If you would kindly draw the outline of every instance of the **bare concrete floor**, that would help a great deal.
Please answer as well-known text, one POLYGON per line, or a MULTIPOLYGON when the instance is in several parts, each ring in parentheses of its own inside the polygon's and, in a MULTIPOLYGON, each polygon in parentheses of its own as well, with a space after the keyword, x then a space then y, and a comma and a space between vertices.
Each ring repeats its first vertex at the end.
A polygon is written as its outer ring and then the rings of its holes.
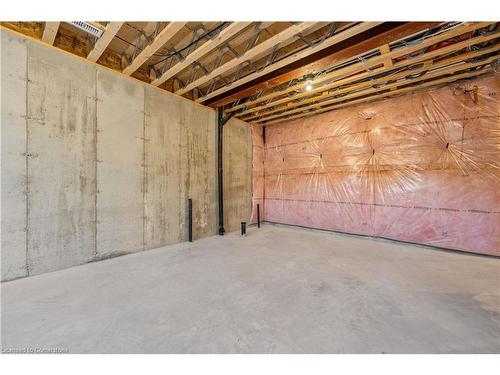
POLYGON ((139 253, 2 284, 2 348, 53 348, 68 349, 70 353, 354 353, 500 353, 500 260, 440 251, 395 243, 265 224, 262 229, 250 228, 247 238, 240 238, 236 233, 139 253))

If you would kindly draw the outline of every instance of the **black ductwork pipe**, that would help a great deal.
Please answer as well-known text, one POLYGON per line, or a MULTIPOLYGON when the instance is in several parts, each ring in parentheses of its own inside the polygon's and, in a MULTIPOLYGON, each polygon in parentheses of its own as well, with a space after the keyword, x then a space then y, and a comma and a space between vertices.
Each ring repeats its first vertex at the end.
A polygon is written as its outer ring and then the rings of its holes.
POLYGON ((224 235, 225 231, 224 227, 223 204, 223 127, 229 120, 233 116, 233 112, 225 117, 224 118, 223 109, 221 106, 217 110, 217 131, 218 145, 217 152, 218 174, 218 235, 224 235))
POLYGON ((193 242, 193 229, 192 210, 192 199, 188 199, 188 240, 189 242, 193 242))
POLYGON ((257 223, 259 229, 260 227, 260 206, 261 205, 257 204, 257 223))
POLYGON ((223 110, 221 106, 217 111, 218 116, 217 120, 218 128, 217 132, 218 142, 218 158, 217 156, 218 164, 218 227, 219 225, 218 234, 223 236, 225 231, 224 227, 223 206, 223 161, 222 157, 223 151, 223 110))

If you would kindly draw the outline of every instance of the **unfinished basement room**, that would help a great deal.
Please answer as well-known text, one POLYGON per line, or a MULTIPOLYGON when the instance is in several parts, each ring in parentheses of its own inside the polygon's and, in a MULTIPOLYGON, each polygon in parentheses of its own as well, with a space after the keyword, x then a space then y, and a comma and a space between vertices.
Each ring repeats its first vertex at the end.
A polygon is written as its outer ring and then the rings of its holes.
MULTIPOLYGON (((491 21, 255 21, 1 21, 1 345, 3 354, 28 353, 299 354, 460 354, 500 354, 500 23, 491 21)), ((335 11, 318 16, 335 19, 335 11)))

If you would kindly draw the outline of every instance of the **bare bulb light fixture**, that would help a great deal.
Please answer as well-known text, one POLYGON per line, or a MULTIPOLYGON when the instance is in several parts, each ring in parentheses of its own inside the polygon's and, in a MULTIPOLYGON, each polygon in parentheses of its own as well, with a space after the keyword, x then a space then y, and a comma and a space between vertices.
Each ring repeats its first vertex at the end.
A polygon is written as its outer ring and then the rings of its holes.
POLYGON ((312 83, 312 79, 311 81, 310 79, 306 81, 306 83, 305 90, 307 91, 311 91, 313 87, 312 83))

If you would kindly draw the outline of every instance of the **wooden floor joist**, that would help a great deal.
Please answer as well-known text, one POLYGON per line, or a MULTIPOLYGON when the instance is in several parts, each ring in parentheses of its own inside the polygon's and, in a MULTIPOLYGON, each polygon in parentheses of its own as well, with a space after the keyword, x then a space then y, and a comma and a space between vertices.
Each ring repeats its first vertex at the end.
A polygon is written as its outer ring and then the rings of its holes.
MULTIPOLYGON (((316 22, 301 22, 303 23, 291 26, 254 47, 247 51, 242 55, 227 62, 206 75, 199 78, 190 83, 185 87, 176 91, 176 94, 181 95, 191 90, 204 84, 220 75, 224 74, 238 67, 242 63, 262 56, 269 52, 277 45, 285 45, 291 41, 293 41, 298 33, 304 33, 315 26, 316 22)), ((201 101, 199 98, 197 101, 201 101)))
MULTIPOLYGON (((436 78, 449 74, 453 74, 458 71, 464 70, 481 66, 486 64, 490 64, 499 58, 495 56, 482 61, 471 63, 462 63, 443 68, 441 64, 438 64, 435 71, 425 74, 418 78, 400 81, 393 83, 384 85, 379 88, 372 88, 373 85, 383 84, 385 82, 390 81, 386 78, 365 82, 349 89, 355 91, 352 93, 344 96, 338 96, 334 98, 290 110, 286 110, 286 112, 259 118, 258 122, 267 121, 277 118, 290 115, 312 109, 336 103, 366 95, 373 94, 390 89, 394 90, 401 86, 402 86, 425 80, 436 78)), ((403 72, 404 74, 398 74, 390 79, 397 79, 404 75, 408 75, 408 72, 403 72)), ((415 74, 421 73, 429 68, 423 68, 415 71, 415 74)), ((343 93, 339 92, 338 94, 340 95, 343 93)), ((244 121, 250 120, 249 118, 244 121)))
POLYGON ((314 74, 330 66, 352 59, 387 43, 392 43, 429 30, 440 25, 440 22, 409 22, 405 23, 391 22, 387 22, 363 32, 309 56, 302 60, 298 60, 282 68, 258 77, 226 92, 203 102, 214 107, 224 106, 244 98, 252 97, 264 91, 310 74, 314 74))
POLYGON ((124 68, 122 72, 127 75, 131 74, 141 67, 148 59, 162 47, 180 30, 184 27, 187 22, 170 22, 154 39, 151 43, 144 48, 133 60, 128 66, 124 68))
POLYGON ((147 22, 142 29, 142 31, 136 39, 131 41, 133 42, 122 52, 126 56, 132 56, 135 48, 134 45, 138 45, 140 44, 139 39, 144 36, 147 35, 152 35, 154 32, 157 26, 158 22, 147 22))
MULTIPOLYGON (((300 102, 292 109, 288 106, 284 107, 280 107, 264 113, 261 112, 257 115, 240 118, 245 121, 251 121, 259 117, 265 120, 265 116, 269 116, 277 112, 287 111, 286 114, 293 114, 305 109, 313 108, 318 105, 323 105, 345 100, 349 98, 349 93, 354 92, 356 96, 362 93, 358 90, 369 88, 375 85, 382 85, 388 82, 406 77, 410 74, 414 75, 424 73, 432 68, 434 71, 422 76, 422 79, 428 79, 437 76, 452 73, 456 71, 488 64, 498 59, 498 55, 473 64, 467 64, 463 63, 464 58, 467 60, 500 51, 500 44, 494 47, 469 53, 464 56, 456 56, 440 61, 433 65, 427 65, 411 71, 406 70, 377 79, 367 81, 335 91, 331 96, 320 96, 311 98, 300 102), (448 66, 452 64, 458 64, 451 67, 448 66), (317 104, 306 105, 317 102, 317 104), (344 94, 348 94, 345 96, 339 96, 344 94)), ((398 85, 402 85, 419 81, 412 79, 407 79, 406 81, 402 81, 380 87, 380 89, 370 89, 370 93, 396 88, 398 85)), ((279 114, 274 117, 282 116, 285 114, 279 114)))
POLYGON ((51 45, 53 45, 59 28, 60 22, 46 22, 45 25, 42 37, 42 41, 51 45))
POLYGON ((365 98, 362 98, 337 105, 322 107, 314 111, 310 111, 306 113, 302 113, 284 118, 265 122, 257 123, 260 125, 266 125, 266 126, 282 122, 322 113, 362 103, 370 102, 389 97, 408 93, 419 90, 423 88, 427 88, 438 85, 451 83, 455 81, 472 78, 485 74, 490 73, 493 71, 491 67, 487 67, 487 68, 477 71, 459 74, 423 83, 419 85, 404 88, 365 98))
MULTIPOLYGON (((418 50, 457 36, 491 24, 492 23, 478 23, 462 25, 430 38, 419 44, 394 51, 389 54, 377 56, 367 61, 361 61, 357 63, 335 71, 317 78, 313 84, 317 85, 329 80, 342 78, 342 76, 348 76, 365 71, 369 68, 383 63, 388 58, 396 58, 414 52, 418 50)), ((225 113, 233 112, 243 108, 252 106, 292 92, 300 92, 304 90, 306 83, 302 82, 282 90, 264 95, 258 98, 227 109, 225 113)), ((325 90, 323 87, 319 87, 307 92, 311 95, 325 90)))
MULTIPOLYGON (((462 25, 429 38, 417 44, 406 47, 353 64, 324 75, 314 81, 315 85, 334 80, 338 80, 348 77, 352 77, 352 80, 363 78, 362 76, 358 77, 353 75, 375 69, 378 65, 383 66, 385 61, 389 58, 394 59, 413 53, 422 49, 449 39, 475 30, 493 24, 488 22, 482 23, 476 22, 462 25)), ((279 91, 265 95, 256 99, 228 109, 226 113, 233 112, 243 108, 248 108, 256 105, 294 92, 299 93, 294 96, 288 97, 281 101, 280 104, 302 97, 314 95, 336 86, 333 83, 329 86, 319 86, 310 91, 304 91, 306 83, 302 82, 279 91)), ((473 43, 466 40, 431 52, 425 57, 429 58, 455 50, 496 38, 498 35, 494 36, 488 35, 475 38, 473 43)), ((389 70, 397 66, 406 66, 423 60, 419 57, 398 63, 395 63, 389 70)), ((254 109, 248 109, 244 113, 254 112, 254 109)), ((272 106, 272 102, 265 105, 268 107, 272 106)), ((379 74, 380 70, 376 72, 379 74)))
MULTIPOLYGON (((468 39, 458 43, 417 56, 412 59, 404 59, 389 68, 385 66, 377 69, 367 71, 360 74, 350 76, 346 78, 338 80, 310 91, 300 92, 298 94, 257 106, 238 113, 238 118, 258 111, 262 116, 262 110, 284 104, 288 103, 286 110, 302 104, 296 100, 311 97, 313 101, 316 95, 323 93, 322 98, 330 96, 338 95, 338 91, 333 91, 329 93, 330 90, 364 79, 379 75, 392 70, 409 66, 433 59, 439 56, 445 55, 472 46, 470 45, 478 44, 490 41, 499 37, 499 34, 491 34, 468 39)), ((459 55, 452 60, 459 61, 486 53, 482 50, 464 55, 459 55)), ((422 69, 426 70, 432 67, 432 61, 422 69)), ((407 71, 406 69, 405 74, 413 74, 417 70, 407 71)), ((493 52, 499 50, 495 47, 487 50, 493 52)), ((349 86, 346 90, 353 90, 349 86)), ((389 80, 394 76, 388 76, 389 80)), ((265 113, 276 112, 274 111, 265 112, 265 113)))
POLYGON ((178 63, 166 71, 159 77, 152 82, 152 85, 158 86, 167 80, 171 78, 196 61, 228 40, 251 24, 251 22, 234 22, 223 30, 214 38, 205 42, 205 43, 191 53, 182 61, 178 63))
MULTIPOLYGON (((251 38, 255 32, 258 24, 258 29, 265 33, 270 29, 267 29, 277 22, 253 22, 251 25, 256 27, 248 27, 244 29, 239 33, 232 37, 227 43, 236 49, 241 46, 246 45, 251 38)), ((214 66, 218 58, 218 50, 217 48, 208 53, 204 57, 199 59, 198 62, 202 62, 204 66, 214 66)), ((182 79, 183 70, 175 77, 181 78, 182 79)), ((184 78, 189 79, 189 72, 184 78)), ((221 45, 219 48, 223 46, 221 45)))
POLYGON ((305 57, 342 41, 362 32, 381 24, 381 22, 363 22, 348 29, 340 33, 334 35, 313 47, 311 48, 307 48, 288 57, 268 66, 260 71, 248 75, 229 85, 226 85, 196 100, 198 102, 202 102, 219 95, 233 88, 241 85, 273 71, 281 68, 305 57))
POLYGON ((123 26, 124 22, 110 22, 106 27, 102 35, 96 42, 92 51, 88 54, 87 58, 91 61, 96 62, 102 54, 106 49, 109 44, 113 39, 122 26, 123 26))
POLYGON ((232 115, 244 121, 259 124, 272 124, 378 99, 456 80, 458 76, 471 77, 495 68, 500 60, 500 24, 495 22, 337 22, 325 22, 128 22, 88 22, 103 31, 100 38, 92 38, 87 34, 68 25, 60 26, 60 22, 1 23, 12 29, 37 38, 62 49, 137 78, 147 83, 214 107, 223 106, 225 115, 232 115))

